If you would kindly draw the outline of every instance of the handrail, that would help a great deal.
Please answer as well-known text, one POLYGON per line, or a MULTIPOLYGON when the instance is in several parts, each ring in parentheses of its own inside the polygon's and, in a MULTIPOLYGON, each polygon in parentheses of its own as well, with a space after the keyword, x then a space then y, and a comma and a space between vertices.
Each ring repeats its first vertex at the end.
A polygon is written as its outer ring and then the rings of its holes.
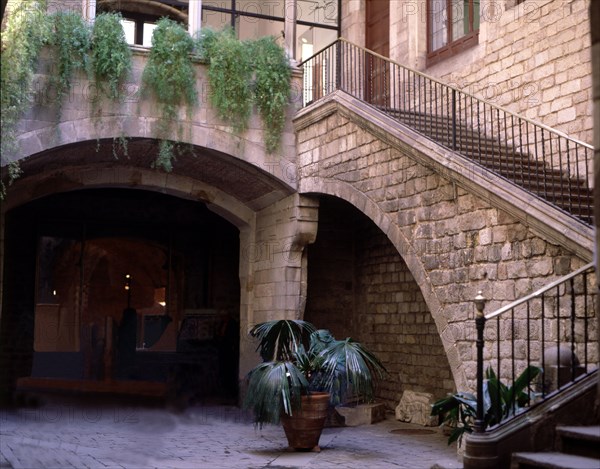
POLYGON ((549 284, 530 294, 504 306, 493 312, 485 315, 485 319, 488 320, 500 315, 532 299, 537 298, 559 285, 569 280, 594 267, 595 263, 591 262, 571 273, 549 284))
POLYGON ((593 200, 591 185, 593 146, 512 111, 441 81, 424 73, 410 68, 342 38, 338 39, 299 64, 304 72, 303 105, 306 106, 337 90, 341 90, 384 113, 440 145, 449 149, 532 194, 578 221, 590 226, 592 222, 593 200))
POLYGON ((531 124, 568 139, 576 143, 593 150, 593 145, 587 143, 572 137, 557 129, 555 129, 544 124, 516 113, 502 106, 495 104, 490 101, 446 83, 432 76, 417 70, 408 67, 357 44, 342 37, 339 37, 332 43, 324 47, 307 59, 299 63, 298 66, 301 67, 318 56, 338 42, 344 42, 363 51, 373 56, 390 63, 410 70, 414 73, 426 79, 453 90, 461 93, 471 98, 488 105, 531 124))
MULTIPOLYGON (((485 299, 480 293, 475 300, 477 314, 475 319, 477 335, 476 343, 477 355, 477 405, 474 432, 483 433, 487 425, 484 406, 484 361, 491 363, 495 361, 495 369, 498 376, 511 378, 509 386, 516 382, 517 371, 529 375, 532 366, 541 368, 541 380, 536 384, 526 375, 524 404, 515 400, 504 403, 502 424, 519 413, 527 410, 552 396, 562 392, 574 383, 586 376, 597 371, 598 351, 594 345, 599 338, 590 336, 595 329, 590 327, 590 322, 596 319, 598 312, 595 308, 595 263, 588 264, 552 282, 540 289, 489 314, 484 314, 485 299), (489 334, 494 339, 485 341, 485 327, 490 319, 495 319, 495 332, 489 334)), ((497 396, 489 396, 501 403, 500 387, 497 396)))

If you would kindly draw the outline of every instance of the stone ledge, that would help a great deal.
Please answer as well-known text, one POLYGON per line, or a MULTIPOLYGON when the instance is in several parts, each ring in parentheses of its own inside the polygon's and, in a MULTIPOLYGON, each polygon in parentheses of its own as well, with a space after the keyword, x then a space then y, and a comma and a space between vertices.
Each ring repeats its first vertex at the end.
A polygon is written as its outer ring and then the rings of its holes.
POLYGON ((336 410, 344 419, 345 426, 356 426, 373 424, 385 419, 386 409, 384 403, 371 403, 367 404, 350 404, 337 406, 336 410))

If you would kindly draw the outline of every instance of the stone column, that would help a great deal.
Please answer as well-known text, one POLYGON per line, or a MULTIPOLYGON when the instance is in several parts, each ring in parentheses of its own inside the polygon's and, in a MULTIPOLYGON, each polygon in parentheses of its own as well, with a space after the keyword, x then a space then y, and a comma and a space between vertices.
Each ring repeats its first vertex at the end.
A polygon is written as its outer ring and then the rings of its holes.
POLYGON ((303 317, 306 298, 306 258, 304 251, 306 246, 315 241, 317 232, 318 201, 298 194, 294 194, 267 207, 256 214, 256 226, 254 234, 250 233, 245 234, 246 243, 242 243, 240 255, 241 263, 248 263, 248 275, 242 301, 251 303, 247 309, 248 318, 241 318, 242 323, 240 347, 240 377, 245 375, 260 359, 255 352, 256 344, 248 339, 247 332, 252 326, 265 321, 276 319, 298 319, 303 317))
POLYGON ((284 49, 293 65, 296 61, 296 53, 295 49, 296 35, 297 0, 285 0, 284 17, 284 30, 285 40, 284 49))
POLYGON ((82 9, 82 15, 85 20, 90 24, 94 22, 96 14, 96 0, 83 0, 82 9))
POLYGON ((194 37, 199 34, 201 29, 202 13, 202 0, 189 0, 188 19, 188 31, 190 36, 194 37))
MULTIPOLYGON (((594 155, 594 186, 596 189, 600 187, 600 30, 594 26, 600 22, 600 2, 594 1, 590 3, 590 15, 592 54, 592 89, 594 106, 593 109, 594 122, 593 133, 594 155)), ((596 272, 598 272, 598 257, 600 254, 600 199, 597 189, 594 194, 594 209, 596 233, 595 260, 596 258, 596 272)), ((595 408, 597 418, 600 418, 600 375, 598 381, 598 389, 595 408)), ((597 293, 600 293, 600 283, 597 286, 597 293)), ((597 274, 597 282, 600 282, 600 276, 597 274)), ((600 315, 597 319, 600 328, 600 315)), ((600 337, 598 340, 600 345, 600 337)))

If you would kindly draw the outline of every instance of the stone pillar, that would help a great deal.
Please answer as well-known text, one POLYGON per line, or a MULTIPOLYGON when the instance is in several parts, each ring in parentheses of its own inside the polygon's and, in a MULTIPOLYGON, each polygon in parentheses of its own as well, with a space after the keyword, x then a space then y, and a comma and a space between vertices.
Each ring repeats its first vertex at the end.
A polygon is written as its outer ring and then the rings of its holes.
POLYGON ((293 65, 296 61, 296 49, 295 45, 296 39, 296 26, 297 4, 297 0, 285 0, 284 19, 284 30, 285 40, 284 49, 293 65))
POLYGON ((202 14, 202 0, 189 0, 188 19, 188 30, 189 34, 193 37, 197 36, 200 32, 201 28, 202 14))
MULTIPOLYGON (((593 134, 594 156, 594 188, 600 188, 600 28, 596 27, 600 22, 600 2, 593 0, 590 4, 590 15, 592 54, 592 89, 594 106, 593 111, 594 121, 593 134)), ((600 196, 596 190, 594 196, 594 209, 596 233, 596 244, 595 248, 596 270, 598 273, 598 257, 600 253, 600 196)), ((595 408, 596 412, 596 417, 600 419, 600 374, 598 380, 598 389, 595 408)), ((597 286, 597 292, 600 292, 600 283, 597 286)), ((600 315, 597 319, 600 328, 600 315)), ((597 282, 600 282, 600 278, 597 274, 597 282)))
POLYGON ((85 20, 90 24, 94 22, 96 14, 96 0, 83 0, 82 9, 82 15, 85 20))
POLYGON ((248 338, 247 333, 254 325, 268 320, 285 318, 296 319, 303 317, 306 298, 306 258, 304 251, 305 246, 315 241, 317 230, 318 202, 307 197, 294 194, 256 213, 256 227, 254 235, 249 234, 245 235, 248 242, 241 245, 241 263, 247 263, 249 275, 245 282, 246 290, 242 295, 242 303, 248 302, 247 317, 241 319, 242 325, 240 347, 240 379, 257 363, 259 356, 255 353, 256 343, 248 338))

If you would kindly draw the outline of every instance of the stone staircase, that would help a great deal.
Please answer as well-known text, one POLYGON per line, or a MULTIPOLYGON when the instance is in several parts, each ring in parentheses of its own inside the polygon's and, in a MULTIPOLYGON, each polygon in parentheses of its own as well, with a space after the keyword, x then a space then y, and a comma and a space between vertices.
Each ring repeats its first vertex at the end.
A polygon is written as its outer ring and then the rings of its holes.
POLYGON ((587 224, 592 225, 593 193, 587 186, 585 181, 571 177, 556 168, 551 168, 543 162, 532 158, 528 154, 520 152, 511 146, 474 129, 465 123, 457 122, 454 130, 451 120, 446 117, 423 113, 402 111, 380 107, 381 111, 391 116, 437 143, 461 154, 467 158, 487 168, 574 216, 587 224))
POLYGON ((557 469, 600 469, 600 425, 594 426, 557 426, 556 431, 558 442, 558 451, 552 452, 519 452, 513 454, 511 469, 518 469, 548 468, 557 469))

